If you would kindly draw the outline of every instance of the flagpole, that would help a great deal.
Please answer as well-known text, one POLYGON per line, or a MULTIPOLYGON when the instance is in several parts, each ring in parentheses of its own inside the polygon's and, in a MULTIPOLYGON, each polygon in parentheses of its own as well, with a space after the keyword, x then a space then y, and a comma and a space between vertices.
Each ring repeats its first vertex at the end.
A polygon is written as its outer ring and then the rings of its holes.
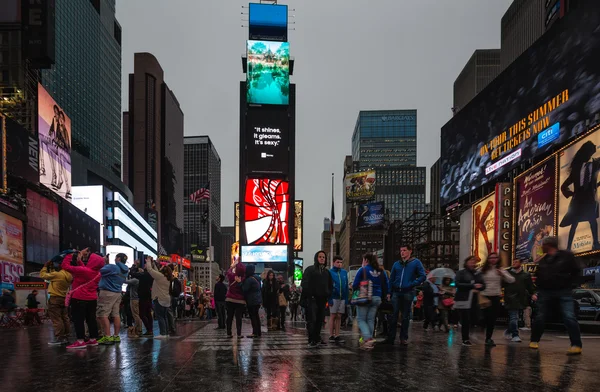
POLYGON ((330 233, 330 266, 332 269, 333 265, 333 253, 335 236, 334 217, 334 211, 333 213, 334 205, 334 173, 332 173, 332 215, 330 233))

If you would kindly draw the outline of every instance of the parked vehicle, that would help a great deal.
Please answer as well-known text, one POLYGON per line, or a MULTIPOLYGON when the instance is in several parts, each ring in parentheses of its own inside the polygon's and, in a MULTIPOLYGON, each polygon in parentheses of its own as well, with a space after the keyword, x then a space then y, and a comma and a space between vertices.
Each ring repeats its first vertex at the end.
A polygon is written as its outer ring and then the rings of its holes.
POLYGON ((577 289, 573 291, 573 295, 579 306, 578 319, 585 320, 600 321, 600 295, 593 290, 587 289, 577 289))

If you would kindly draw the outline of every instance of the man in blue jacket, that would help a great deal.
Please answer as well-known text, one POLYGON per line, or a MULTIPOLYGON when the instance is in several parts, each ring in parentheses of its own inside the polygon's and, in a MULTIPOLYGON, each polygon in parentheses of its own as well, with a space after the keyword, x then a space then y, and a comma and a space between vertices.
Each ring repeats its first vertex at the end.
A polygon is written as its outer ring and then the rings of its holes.
POLYGON ((107 264, 100 269, 101 279, 98 286, 99 292, 97 305, 96 316, 101 324, 104 335, 97 343, 107 345, 111 345, 115 343, 120 343, 120 306, 122 295, 122 286, 125 282, 129 269, 126 264, 127 256, 123 253, 119 253, 115 258, 115 264, 107 264), (110 336, 110 324, 109 317, 113 317, 114 329, 114 335, 110 336))
POLYGON ((342 316, 345 312, 346 306, 348 302, 348 283, 348 272, 342 268, 343 262, 343 257, 336 255, 333 259, 333 266, 329 271, 331 275, 333 283, 332 293, 329 299, 330 315, 330 335, 329 342, 344 343, 345 341, 339 336, 341 325, 342 316))
POLYGON ((395 262, 392 269, 389 281, 388 301, 391 297, 393 308, 393 313, 388 337, 384 343, 387 344, 394 344, 396 333, 399 313, 402 312, 402 322, 400 334, 401 344, 408 345, 408 329, 410 325, 411 311, 411 307, 415 294, 415 288, 426 280, 426 274, 423 266, 420 260, 412 257, 412 246, 408 245, 403 245, 400 249, 401 260, 395 262))

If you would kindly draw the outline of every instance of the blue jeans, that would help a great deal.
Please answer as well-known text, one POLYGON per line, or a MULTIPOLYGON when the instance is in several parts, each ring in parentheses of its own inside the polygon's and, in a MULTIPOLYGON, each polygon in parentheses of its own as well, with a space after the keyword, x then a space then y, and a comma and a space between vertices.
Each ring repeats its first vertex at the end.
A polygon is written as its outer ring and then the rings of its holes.
POLYGON ((168 319, 168 315, 169 309, 168 307, 164 307, 155 299, 154 304, 155 318, 157 319, 159 326, 159 331, 160 335, 168 335, 167 326, 169 324, 168 319))
POLYGON ((570 289, 564 289, 560 290, 541 290, 538 292, 537 313, 533 325, 531 339, 532 342, 539 342, 544 331, 546 315, 554 300, 558 300, 560 305, 563 321, 569 335, 572 346, 582 347, 582 343, 579 325, 575 316, 572 292, 570 289))
POLYGON ((508 310, 509 320, 508 332, 512 335, 513 338, 519 336, 519 331, 518 326, 519 316, 520 310, 516 309, 510 309, 512 310, 508 310))
POLYGON ((412 290, 408 292, 394 292, 392 296, 392 304, 394 309, 390 323, 388 341, 394 342, 396 335, 397 325, 399 314, 402 311, 402 322, 400 334, 400 340, 408 340, 408 331, 410 324, 412 302, 413 302, 415 294, 412 290))
POLYGON ((373 336, 375 320, 378 308, 382 301, 380 296, 373 296, 369 305, 357 306, 357 320, 360 331, 364 341, 370 340, 373 336))

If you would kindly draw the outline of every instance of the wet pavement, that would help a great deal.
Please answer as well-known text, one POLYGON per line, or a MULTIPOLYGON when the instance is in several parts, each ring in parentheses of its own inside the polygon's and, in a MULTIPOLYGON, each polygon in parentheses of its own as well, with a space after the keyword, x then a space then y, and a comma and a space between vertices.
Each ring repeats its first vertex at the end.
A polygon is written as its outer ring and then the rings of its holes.
MULTIPOLYGON (((563 332, 549 332, 541 342, 539 351, 530 350, 525 343, 511 343, 503 340, 501 330, 494 335, 498 347, 490 349, 483 346, 482 332, 474 333, 475 346, 469 348, 461 346, 458 333, 423 332, 419 322, 412 325, 410 346, 380 346, 369 352, 358 349, 358 332, 356 328, 342 331, 347 343, 308 350, 302 324, 289 325, 287 332, 264 332, 261 340, 227 339, 224 332, 214 330, 216 325, 202 322, 178 322, 179 338, 163 341, 146 339, 128 340, 123 333, 120 345, 92 347, 82 350, 68 351, 64 347, 53 347, 46 345, 52 330, 50 325, 12 330, 0 330, 0 391, 194 391, 366 391, 591 391, 600 389, 600 336, 584 337, 584 354, 578 357, 566 357, 565 352, 570 343, 563 332)), ((244 333, 250 334, 250 324, 245 320, 244 333)), ((522 336, 527 341, 528 335, 524 332, 522 336)))

